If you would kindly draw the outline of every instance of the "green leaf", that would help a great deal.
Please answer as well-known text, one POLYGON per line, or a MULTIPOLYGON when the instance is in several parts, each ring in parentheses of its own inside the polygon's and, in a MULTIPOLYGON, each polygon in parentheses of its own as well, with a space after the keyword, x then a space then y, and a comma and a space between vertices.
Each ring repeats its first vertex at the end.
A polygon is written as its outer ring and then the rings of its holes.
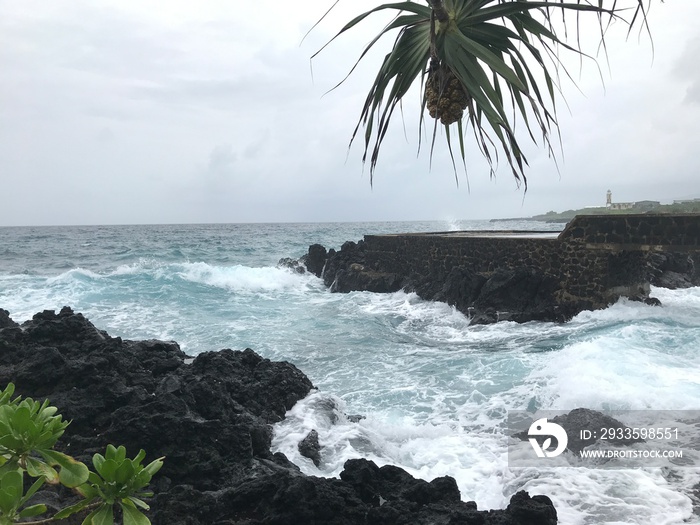
POLYGON ((9 383, 1 393, 0 391, 0 405, 4 405, 12 403, 16 403, 19 402, 19 397, 14 400, 10 399, 14 393, 15 389, 15 385, 13 383, 9 383))
POLYGON ((0 489, 0 509, 4 515, 9 515, 15 512, 19 505, 19 498, 17 494, 13 491, 8 491, 0 489))
POLYGON ((163 456, 153 461, 144 467, 144 471, 148 472, 152 476, 154 475, 162 468, 165 457, 163 456))
POLYGON ((136 506, 139 507, 144 510, 149 510, 150 508, 151 507, 142 500, 141 499, 134 496, 129 496, 127 499, 136 506))
POLYGON ((27 473, 33 477, 44 477, 48 483, 55 484, 59 482, 59 474, 55 469, 39 459, 31 457, 27 457, 25 461, 27 473))
POLYGON ((23 476, 21 471, 17 470, 13 470, 6 473, 0 479, 0 489, 7 491, 12 491, 18 494, 23 494, 23 476))
MULTIPOLYGON (((29 430, 29 426, 31 422, 31 412, 27 406, 21 405, 14 412, 13 416, 11 420, 12 427, 15 432, 20 435, 26 434, 29 430)), ((22 402, 22 403, 26 403, 26 400, 22 402)))
POLYGON ((65 454, 52 450, 38 450, 39 454, 46 459, 48 463, 60 466, 59 479, 62 484, 70 488, 76 487, 84 483, 88 480, 89 471, 86 465, 65 454))
POLYGON ((5 475, 5 473, 12 471, 16 471, 16 470, 20 469, 17 457, 12 457, 0 466, 0 478, 5 475))
POLYGON ((125 485, 134 475, 134 466, 130 460, 124 460, 117 468, 114 474, 114 480, 119 484, 125 485))
POLYGON ((132 460, 134 464, 139 464, 142 462, 146 455, 146 452, 142 449, 140 449, 140 450, 136 457, 132 460))
POLYGON ((150 473, 144 469, 134 476, 133 481, 133 486, 136 491, 146 486, 150 483, 152 477, 150 473))
POLYGON ((94 511, 89 514, 88 515, 83 522, 82 525, 114 525, 113 509, 111 505, 102 505, 94 511))
POLYGON ((515 72, 499 57, 486 47, 468 37, 458 30, 447 32, 445 39, 454 38, 459 46, 462 53, 482 61, 505 79, 512 85, 518 87, 522 92, 527 89, 515 72))
POLYGON ((6 515, 11 515, 17 510, 21 503, 23 492, 23 475, 21 471, 17 470, 12 470, 4 473, 0 481, 0 510, 6 515))
MULTIPOLYGON (((98 491, 89 483, 85 483, 74 489, 82 496, 87 499, 92 499, 98 496, 98 491)), ((91 476, 97 476, 93 474, 95 473, 90 473, 91 476)), ((90 482, 93 483, 92 479, 90 482)))
POLYGON ((119 502, 123 512, 123 517, 124 525, 151 525, 150 520, 129 501, 128 503, 119 502))
POLYGON ((126 449, 124 446, 120 446, 116 449, 115 462, 120 463, 124 461, 126 457, 126 449))
POLYGON ((42 504, 33 505, 25 508, 19 514, 20 518, 33 517, 45 513, 47 509, 46 505, 42 504))
POLYGON ((95 454, 94 454, 92 459, 93 463, 93 465, 98 473, 99 472, 100 472, 105 461, 105 457, 98 453, 97 453, 95 454))
POLYGON ((103 479, 97 474, 93 472, 89 472, 88 477, 88 481, 93 484, 98 485, 102 483, 103 479))
POLYGON ((58 520, 63 519, 69 516, 81 511, 91 503, 93 499, 87 499, 79 502, 63 509, 54 515, 54 519, 58 520))
POLYGON ((25 504, 43 485, 46 480, 42 477, 34 481, 34 482, 27 491, 22 498, 20 502, 20 506, 25 504))
POLYGON ((115 477, 115 473, 118 467, 118 465, 116 461, 112 459, 106 459, 105 461, 97 471, 100 476, 106 481, 114 481, 115 477))

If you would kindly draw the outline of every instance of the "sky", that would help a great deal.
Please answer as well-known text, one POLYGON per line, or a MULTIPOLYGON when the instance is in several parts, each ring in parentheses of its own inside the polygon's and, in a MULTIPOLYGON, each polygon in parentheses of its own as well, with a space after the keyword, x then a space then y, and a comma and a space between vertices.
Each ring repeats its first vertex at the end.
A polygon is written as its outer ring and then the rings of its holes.
MULTIPOLYGON (((368 166, 363 167, 361 141, 347 149, 366 95, 383 55, 389 50, 394 37, 382 39, 344 84, 329 92, 349 72, 365 45, 387 21, 386 15, 366 20, 309 60, 351 17, 379 4, 372 0, 344 0, 304 38, 333 2, 328 0, 298 2, 223 0, 0 0, 0 227, 25 225, 460 220, 516 217, 603 204, 609 188, 615 202, 700 198, 700 2, 696 0, 652 0, 649 15, 654 48, 647 34, 628 36, 620 23, 607 33, 608 54, 596 62, 563 57, 576 84, 564 78, 561 87, 564 97, 557 102, 561 136, 556 163, 541 146, 528 146, 527 192, 515 182, 504 162, 493 177, 474 143, 467 147, 467 175, 458 170, 457 182, 442 135, 438 135, 431 165, 427 138, 418 154, 419 89, 409 95, 388 133, 371 186, 368 166)), ((583 50, 597 54, 596 25, 583 25, 583 50)), ((523 128, 517 129, 521 143, 529 140, 523 128)))

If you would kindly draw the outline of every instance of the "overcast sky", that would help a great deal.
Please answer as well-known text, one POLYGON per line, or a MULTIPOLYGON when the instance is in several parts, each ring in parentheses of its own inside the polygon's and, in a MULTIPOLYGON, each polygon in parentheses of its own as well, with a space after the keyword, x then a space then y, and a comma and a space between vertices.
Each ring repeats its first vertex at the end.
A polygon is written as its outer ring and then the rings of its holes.
POLYGON ((352 16, 379 3, 365 0, 347 0, 302 42, 303 37, 332 2, 328 0, 289 2, 278 0, 0 0, 0 226, 24 225, 221 222, 271 222, 480 219, 523 216, 605 203, 605 192, 612 189, 614 201, 659 200, 700 197, 700 0, 653 0, 650 14, 654 51, 647 36, 625 38, 625 31, 613 31, 608 38, 609 69, 604 57, 599 62, 603 78, 593 62, 572 68, 580 90, 568 82, 562 86, 568 105, 558 103, 564 154, 559 153, 559 171, 543 149, 529 148, 528 193, 517 187, 504 164, 494 180, 475 146, 468 151, 469 184, 462 173, 457 187, 445 145, 439 135, 431 171, 427 147, 417 158, 418 91, 404 105, 406 136, 397 117, 384 145, 372 188, 361 162, 361 143, 346 149, 380 57, 389 49, 392 37, 341 87, 325 95, 347 72, 385 17, 341 37, 310 64, 310 56, 352 16))

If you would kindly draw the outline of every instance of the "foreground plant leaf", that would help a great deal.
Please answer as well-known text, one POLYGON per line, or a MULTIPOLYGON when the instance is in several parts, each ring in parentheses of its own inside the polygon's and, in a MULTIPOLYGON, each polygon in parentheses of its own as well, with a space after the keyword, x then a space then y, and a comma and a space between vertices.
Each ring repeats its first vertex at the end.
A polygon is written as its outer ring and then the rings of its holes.
POLYGON ((149 506, 140 498, 152 496, 152 493, 143 490, 150 482, 153 475, 163 466, 163 457, 155 460, 145 466, 141 464, 146 454, 142 449, 133 460, 128 458, 125 447, 115 447, 111 444, 106 447, 105 455, 97 454, 93 455, 93 465, 96 472, 87 473, 87 480, 75 489, 86 499, 61 511, 56 515, 56 519, 61 519, 97 505, 84 520, 83 525, 113 525, 114 505, 119 505, 123 513, 124 525, 150 525, 150 521, 139 509, 149 510, 149 506))
POLYGON ((65 454, 52 450, 40 450, 39 453, 51 466, 56 465, 60 466, 59 477, 60 483, 70 488, 76 487, 84 483, 88 478, 89 471, 86 465, 65 454))
POLYGON ((40 504, 24 507, 29 499, 37 492, 44 482, 44 478, 37 479, 29 488, 25 494, 24 489, 24 471, 21 469, 10 471, 6 471, 0 478, 0 524, 3 525, 13 523, 22 518, 33 517, 45 513, 47 509, 45 505, 40 504))

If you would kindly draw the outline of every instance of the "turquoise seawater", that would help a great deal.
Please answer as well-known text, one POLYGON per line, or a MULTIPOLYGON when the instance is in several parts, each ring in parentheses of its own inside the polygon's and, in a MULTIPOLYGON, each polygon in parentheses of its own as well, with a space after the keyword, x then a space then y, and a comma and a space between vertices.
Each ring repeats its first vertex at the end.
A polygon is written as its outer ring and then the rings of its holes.
POLYGON ((252 348, 269 359, 290 361, 306 373, 318 390, 292 408, 286 420, 276 426, 273 445, 311 475, 337 476, 347 458, 366 457, 380 464, 394 463, 427 480, 444 474, 455 476, 464 500, 475 500, 480 508, 503 508, 516 490, 547 494, 555 501, 562 524, 667 524, 700 523, 693 513, 692 489, 700 482, 698 469, 629 469, 611 470, 575 468, 509 469, 505 425, 508 410, 590 408, 595 409, 700 410, 700 288, 674 291, 654 289, 664 306, 652 307, 623 300, 603 311, 584 312, 565 325, 538 322, 469 327, 467 318, 445 304, 422 301, 413 294, 329 293, 319 279, 276 266, 281 257, 300 257, 313 242, 337 248, 346 240, 360 240, 364 234, 467 229, 557 229, 557 224, 458 221, 396 223, 191 225, 0 228, 0 307, 10 311, 15 320, 24 321, 38 311, 69 305, 115 337, 176 340, 189 355, 209 350, 252 348), (324 449, 320 468, 300 456, 295 445, 312 429, 317 429, 324 449), (358 424, 328 410, 330 399, 345 413, 365 416, 358 424))

